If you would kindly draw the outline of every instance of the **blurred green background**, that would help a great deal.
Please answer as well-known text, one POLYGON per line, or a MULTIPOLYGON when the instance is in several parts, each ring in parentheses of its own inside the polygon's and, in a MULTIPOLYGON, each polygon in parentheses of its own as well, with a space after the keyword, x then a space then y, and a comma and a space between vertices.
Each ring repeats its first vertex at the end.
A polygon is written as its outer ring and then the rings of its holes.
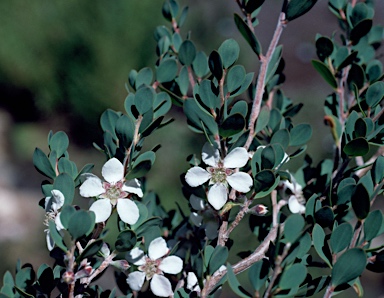
MULTIPOLYGON (((162 1, 117 0, 113 1, 39 1, 0 1, 0 154, 0 231, 1 277, 5 270, 12 270, 17 259, 37 265, 43 262, 51 263, 45 244, 42 221, 44 212, 37 204, 41 197, 40 184, 44 178, 33 169, 32 155, 36 146, 47 152, 47 137, 49 130, 63 130, 69 135, 71 143, 69 150, 70 156, 80 167, 87 163, 95 163, 94 173, 99 174, 105 157, 92 148, 92 142, 101 142, 101 131, 99 124, 100 114, 107 108, 122 110, 126 94, 125 85, 130 70, 154 65, 156 58, 153 32, 157 25, 167 25, 161 14, 162 1)), ((296 102, 303 102, 305 106, 295 121, 312 123, 314 130, 313 138, 308 150, 316 162, 332 155, 332 140, 323 122, 323 100, 331 90, 310 65, 311 59, 316 58, 314 43, 316 33, 329 36, 337 29, 336 21, 327 8, 327 2, 323 0, 316 4, 312 11, 291 23, 284 31, 280 42, 284 44, 283 56, 286 62, 284 92, 296 102)), ((179 175, 189 169, 185 159, 190 153, 199 154, 204 138, 189 131, 179 108, 172 108, 172 116, 177 120, 165 131, 160 130, 146 143, 149 148, 160 142, 162 148, 158 151, 155 165, 148 177, 148 189, 156 190, 167 209, 175 208, 175 201, 185 207, 185 199, 181 196, 179 175)), ((183 0, 180 4, 189 6, 189 16, 181 31, 184 38, 189 32, 198 49, 203 50, 208 54, 228 38, 235 38, 241 46, 241 55, 239 63, 244 64, 247 70, 257 72, 259 64, 255 56, 240 36, 233 21, 233 12, 239 13, 235 1, 225 0, 183 0)), ((259 16, 260 24, 255 30, 265 50, 268 46, 281 6, 281 0, 270 0, 265 3, 259 16)), ((384 294, 382 287, 369 286, 366 297, 378 297, 384 294)), ((384 16, 384 1, 377 1, 376 22, 382 21, 384 16)), ((365 278, 378 286, 383 283, 383 275, 369 275, 365 278)), ((249 235, 244 233, 243 243, 247 243, 249 235)), ((302 160, 293 161, 293 167, 298 166, 302 160)), ((86 204, 86 200, 79 197, 79 203, 86 204)))

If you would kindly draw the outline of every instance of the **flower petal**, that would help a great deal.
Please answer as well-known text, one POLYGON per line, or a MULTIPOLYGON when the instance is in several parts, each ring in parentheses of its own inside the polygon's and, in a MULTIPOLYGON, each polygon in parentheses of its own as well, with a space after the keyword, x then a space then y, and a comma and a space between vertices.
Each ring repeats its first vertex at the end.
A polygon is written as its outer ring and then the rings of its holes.
POLYGON ((101 179, 96 176, 94 176, 86 179, 80 187, 79 189, 80 191, 80 195, 84 197, 94 197, 99 195, 105 192, 105 190, 103 187, 101 179))
POLYGON ((137 206, 132 200, 128 199, 118 199, 117 204, 117 211, 121 220, 131 225, 136 223, 140 216, 138 207, 137 206))
POLYGON ((61 208, 64 204, 65 199, 63 193, 60 191, 55 189, 51 191, 53 197, 56 204, 55 207, 54 207, 52 203, 52 207, 55 208, 54 210, 57 210, 61 208))
POLYGON ((245 193, 249 191, 253 184, 253 180, 251 176, 249 174, 242 172, 238 172, 228 176, 227 177, 227 181, 231 187, 240 192, 245 193))
POLYGON ((299 203, 299 202, 295 196, 293 195, 291 195, 288 201, 288 205, 289 209, 292 213, 301 213, 305 212, 305 206, 299 203))
POLYGON ((208 200, 211 205, 217 210, 221 209, 226 202, 227 200, 227 187, 223 184, 221 183, 217 183, 219 184, 214 184, 210 189, 208 193, 208 200))
POLYGON ((123 179, 124 177, 124 167, 120 161, 116 158, 112 158, 106 162, 102 168, 102 175, 105 180, 110 183, 115 183, 123 179))
POLYGON ((198 280, 194 272, 188 272, 187 277, 187 289, 192 290, 194 287, 198 282, 198 280))
POLYGON ((207 171, 200 167, 196 166, 187 171, 185 178, 186 181, 190 186, 195 187, 201 185, 210 179, 211 175, 207 171))
POLYGON ((166 255, 169 251, 169 249, 166 242, 162 237, 158 237, 151 241, 148 248, 148 256, 149 256, 151 260, 156 260, 166 255))
POLYGON ((159 269, 163 271, 165 273, 173 274, 177 274, 182 271, 183 266, 183 262, 181 258, 177 256, 172 256, 174 255, 166 257, 160 262, 159 269))
POLYGON ((220 154, 218 149, 214 148, 209 142, 205 143, 202 149, 202 159, 204 163, 210 166, 215 167, 216 167, 220 159, 220 154))
POLYGON ((95 222, 98 223, 103 222, 107 220, 111 214, 112 210, 112 206, 109 199, 100 199, 96 201, 90 206, 89 210, 94 212, 96 217, 95 218, 95 222))
POLYGON ((59 212, 55 217, 55 224, 58 231, 65 229, 61 221, 60 216, 61 213, 59 212))
POLYGON ((126 254, 126 259, 131 263, 138 266, 146 264, 145 263, 145 257, 144 252, 138 247, 136 247, 130 251, 126 254))
POLYGON ((140 291, 144 282, 145 278, 145 274, 144 272, 136 271, 129 274, 127 279, 126 280, 128 284, 133 291, 140 291))
POLYGON ((150 285, 150 287, 152 291, 156 296, 163 297, 168 297, 173 295, 172 287, 170 281, 165 277, 161 275, 155 274, 152 279, 150 285))
POLYGON ((50 252, 54 247, 55 245, 55 243, 53 239, 50 235, 50 230, 48 229, 45 230, 46 234, 46 237, 47 247, 50 252))
POLYGON ((249 159, 249 157, 248 153, 246 149, 242 147, 238 147, 234 149, 224 158, 223 163, 225 168, 237 168, 245 166, 249 159))
POLYGON ((143 194, 140 183, 137 179, 131 179, 133 180, 126 181, 122 187, 122 190, 131 193, 138 195, 140 197, 144 196, 143 195, 143 194))

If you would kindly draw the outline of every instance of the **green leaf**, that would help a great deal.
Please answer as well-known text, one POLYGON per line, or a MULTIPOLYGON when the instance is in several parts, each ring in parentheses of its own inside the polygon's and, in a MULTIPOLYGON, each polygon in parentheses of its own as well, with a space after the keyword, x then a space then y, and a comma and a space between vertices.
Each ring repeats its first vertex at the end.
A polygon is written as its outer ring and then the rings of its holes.
POLYGON ((184 103, 184 112, 188 120, 188 124, 193 125, 193 127, 199 129, 202 133, 208 128, 210 134, 214 135, 218 135, 218 129, 217 124, 212 116, 207 112, 199 105, 195 99, 187 99, 184 103))
POLYGON ((235 66, 229 69, 226 79, 227 81, 227 86, 228 92, 232 93, 233 92, 240 88, 242 84, 244 81, 246 74, 245 69, 243 66, 239 65, 235 65, 235 66))
POLYGON ((383 179, 384 175, 384 156, 380 155, 373 164, 371 172, 373 180, 374 180, 375 184, 379 184, 383 179))
POLYGON ((75 185, 72 177, 66 173, 62 173, 56 177, 53 184, 53 189, 56 189, 61 191, 65 198, 65 200, 64 204, 72 204, 73 199, 74 197, 75 189, 75 185))
POLYGON ((299 263, 296 263, 289 267, 282 273, 281 278, 279 282, 279 288, 284 290, 285 289, 298 288, 303 281, 304 281, 307 274, 307 269, 303 264, 299 263))
POLYGON ((309 141, 312 136, 312 129, 310 125, 308 124, 300 124, 295 126, 289 131, 290 135, 290 141, 289 145, 292 146, 301 146, 305 144, 309 141))
POLYGON ((53 270, 45 264, 44 264, 40 266, 38 273, 38 283, 40 287, 41 292, 45 293, 46 294, 50 294, 56 286, 56 281, 55 283, 54 277, 53 270))
POLYGON ((64 228, 67 230, 70 219, 72 216, 76 211, 74 207, 70 205, 64 205, 60 213, 60 220, 64 228))
POLYGON ((285 149, 287 148, 290 143, 290 138, 291 140, 290 134, 287 129, 280 129, 274 133, 271 139, 270 144, 279 144, 285 149))
POLYGON ((161 83, 170 82, 176 77, 178 69, 177 63, 175 59, 169 58, 167 59, 163 59, 160 63, 160 64, 156 69, 156 77, 158 82, 161 83))
POLYGON ((329 69, 327 65, 320 61, 316 60, 312 60, 312 65, 332 88, 336 89, 337 87, 337 82, 335 77, 329 69))
POLYGON ((227 267, 227 274, 228 282, 230 287, 236 295, 238 297, 248 298, 252 297, 240 284, 236 277, 230 264, 228 262, 227 267))
POLYGON ((68 137, 66 133, 62 131, 59 131, 52 136, 49 141, 49 146, 51 151, 56 151, 57 157, 61 157, 67 150, 69 145, 69 141, 68 137))
POLYGON ((266 280, 267 280, 270 269, 270 265, 268 260, 264 258, 253 264, 249 270, 248 276, 251 283, 255 291, 259 291, 262 286, 264 285, 266 280))
POLYGON ((270 111, 268 107, 266 106, 264 106, 262 107, 256 122, 255 130, 255 134, 256 134, 264 129, 267 125, 269 121, 270 113, 270 111))
POLYGON ((47 177, 53 179, 56 177, 56 173, 52 167, 50 162, 48 158, 42 150, 38 148, 36 148, 33 155, 33 163, 38 172, 47 177))
POLYGON ((210 258, 208 268, 209 266, 209 274, 211 275, 219 269, 226 261, 228 257, 228 248, 225 246, 217 245, 212 253, 211 257, 210 258))
POLYGON ((119 252, 124 252, 132 250, 135 246, 137 242, 137 238, 135 233, 131 230, 127 230, 120 232, 115 243, 116 250, 119 252))
POLYGON ((379 210, 375 210, 371 212, 370 212, 367 218, 365 219, 364 224, 364 237, 365 241, 370 241, 379 235, 380 231, 382 225, 384 220, 382 212, 379 210))
POLYGON ((286 15, 286 20, 291 21, 305 14, 306 13, 316 4, 317 0, 293 0, 286 2, 288 3, 284 11, 286 15))
POLYGON ((305 222, 303 218, 300 214, 292 214, 286 219, 285 224, 284 233, 286 241, 292 244, 293 243, 299 238, 303 231, 304 226, 305 222))
POLYGON ((358 184, 351 198, 352 207, 358 219, 364 219, 368 216, 370 209, 370 198, 369 194, 367 190, 364 186, 363 184, 358 184))
POLYGON ((94 241, 87 245, 78 257, 76 262, 79 263, 80 263, 80 261, 85 259, 89 257, 93 257, 102 247, 104 242, 102 239, 98 239, 94 241))
POLYGON ((218 51, 213 50, 209 56, 208 61, 209 68, 213 75, 218 81, 222 78, 223 74, 223 64, 222 59, 218 51))
POLYGON ((372 27, 373 21, 370 19, 365 19, 361 21, 353 27, 350 33, 350 38, 352 45, 356 45, 359 42, 361 38, 367 35, 370 31, 372 27))
POLYGON ((256 192, 259 192, 264 191, 270 188, 275 184, 275 180, 276 180, 275 176, 271 170, 262 170, 256 174, 255 179, 254 187, 256 192))
POLYGON ((51 220, 50 222, 49 220, 49 231, 50 235, 57 246, 65 252, 68 250, 63 241, 63 239, 57 230, 55 222, 51 220))
POLYGON ((184 65, 180 70, 179 75, 176 80, 177 83, 182 94, 182 95, 186 96, 188 92, 189 84, 189 78, 188 67, 184 65))
POLYGON ((215 109, 219 107, 220 105, 220 100, 218 96, 214 93, 213 88, 215 88, 214 84, 209 80, 204 80, 200 82, 198 92, 199 95, 201 100, 205 105, 211 109, 215 109))
POLYGON ((71 235, 74 241, 85 235, 86 236, 91 232, 93 228, 95 223, 94 218, 94 214, 90 214, 91 211, 80 210, 75 212, 72 216, 69 221, 67 230, 71 235))
POLYGON ((373 83, 368 89, 366 95, 366 101, 367 103, 372 109, 376 107, 381 101, 384 97, 384 82, 380 81, 373 83))
POLYGON ((361 137, 360 137, 351 141, 345 145, 343 149, 344 153, 350 156, 362 156, 366 155, 369 151, 369 145, 366 139, 361 137))
POLYGON ((374 59, 367 64, 366 71, 367 77, 368 79, 371 83, 374 82, 379 79, 383 72, 383 66, 381 62, 381 61, 374 59))
POLYGON ((152 87, 145 86, 141 88, 136 92, 134 102, 137 109, 140 114, 142 115, 144 114, 152 108, 155 96, 155 93, 152 87))
POLYGON ((108 109, 101 115, 100 120, 100 124, 104 132, 109 132, 112 136, 115 141, 117 138, 115 131, 115 125, 117 120, 120 116, 118 113, 110 109, 108 109))
POLYGON ((184 40, 179 49, 178 57, 180 62, 184 65, 188 66, 192 64, 196 56, 196 50, 195 46, 193 42, 189 40, 184 40))
POLYGON ((325 241, 325 234, 323 229, 319 224, 315 224, 315 225, 312 232, 313 244, 315 248, 316 251, 320 257, 320 258, 324 260, 329 267, 332 267, 330 262, 328 258, 326 256, 323 249, 324 246, 327 245, 325 241))
POLYGON ((260 56, 261 52, 261 46, 258 40, 254 34, 248 26, 244 21, 239 15, 235 13, 234 16, 235 23, 239 31, 251 47, 258 57, 260 56))
POLYGON ((236 113, 226 118, 219 128, 219 133, 222 137, 226 138, 232 136, 241 131, 244 129, 246 123, 244 117, 240 114, 236 113))
POLYGON ((334 214, 331 207, 327 206, 324 206, 315 212, 314 216, 317 223, 324 228, 328 227, 333 225, 334 218, 334 214))
POLYGON ((208 63, 208 58, 204 52, 200 51, 196 54, 196 56, 192 64, 192 67, 195 73, 198 78, 201 78, 208 74, 209 70, 208 63))
POLYGON ((361 275, 365 268, 367 262, 365 253, 362 249, 358 248, 352 248, 344 253, 340 256, 332 269, 331 279, 331 283, 334 288, 340 285, 345 284, 353 280, 361 275))
POLYGON ((125 115, 121 115, 117 121, 116 122, 115 126, 116 134, 120 142, 120 146, 121 144, 125 149, 129 148, 132 143, 135 127, 134 123, 133 122, 129 117, 125 115))
POLYGON ((316 40, 316 44, 317 54, 320 60, 323 61, 333 53, 334 47, 332 40, 327 37, 322 37, 324 36, 320 37, 316 40))
POLYGON ((162 225, 162 218, 158 217, 153 217, 149 218, 143 222, 137 227, 136 227, 133 229, 138 237, 142 237, 144 235, 145 231, 150 229, 153 227, 161 227, 162 225))
POLYGON ((78 174, 76 164, 65 157, 61 157, 59 160, 58 165, 58 169, 60 173, 65 173, 69 174, 74 180, 76 178, 78 174))
POLYGON ((352 239, 353 234, 353 230, 351 225, 348 223, 342 223, 342 224, 336 227, 333 231, 331 235, 330 242, 330 246, 333 254, 336 254, 340 252, 349 246, 352 239))
POLYGON ((276 47, 272 55, 269 63, 267 69, 265 83, 269 82, 276 72, 280 63, 282 55, 282 49, 283 49, 282 45, 280 45, 276 47))
POLYGON ((153 78, 153 72, 151 68, 147 67, 145 67, 139 71, 136 77, 135 86, 137 91, 142 85, 147 85, 147 86, 151 85, 153 78))
POLYGON ((353 85, 354 83, 359 90, 363 88, 364 87, 365 79, 365 73, 363 68, 359 65, 355 63, 352 63, 352 65, 349 71, 347 79, 347 83, 349 87, 350 90, 353 90, 353 85))
POLYGON ((226 39, 221 45, 218 50, 219 53, 222 59, 223 65, 225 69, 227 69, 234 64, 237 60, 239 56, 240 50, 240 48, 237 42, 233 39, 226 39))

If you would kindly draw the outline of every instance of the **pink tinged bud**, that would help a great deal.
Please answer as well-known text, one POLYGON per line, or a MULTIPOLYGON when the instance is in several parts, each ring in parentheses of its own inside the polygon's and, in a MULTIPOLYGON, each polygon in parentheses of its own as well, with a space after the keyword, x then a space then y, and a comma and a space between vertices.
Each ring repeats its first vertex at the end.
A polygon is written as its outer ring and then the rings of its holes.
POLYGON ((82 278, 90 276, 91 272, 92 274, 93 268, 90 266, 88 265, 86 266, 82 269, 77 272, 76 271, 75 278, 76 280, 82 278))
POLYGON ((67 271, 62 275, 62 279, 65 283, 69 284, 75 281, 75 274, 73 272, 69 272, 67 271))
POLYGON ((268 209, 265 205, 261 204, 258 204, 256 205, 249 210, 249 212, 255 215, 259 216, 263 216, 267 214, 268 213, 268 209))
POLYGON ((130 267, 129 263, 125 260, 114 260, 116 261, 112 261, 110 264, 116 268, 121 270, 124 271, 130 268, 130 267))

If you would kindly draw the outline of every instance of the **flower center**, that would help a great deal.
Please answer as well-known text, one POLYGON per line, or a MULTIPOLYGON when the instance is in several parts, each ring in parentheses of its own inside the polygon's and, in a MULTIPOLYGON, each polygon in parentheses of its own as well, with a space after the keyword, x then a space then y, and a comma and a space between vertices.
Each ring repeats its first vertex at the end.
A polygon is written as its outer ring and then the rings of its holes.
POLYGON ((148 257, 146 257, 145 260, 146 263, 143 265, 139 267, 139 270, 143 271, 146 275, 147 280, 149 280, 156 274, 160 274, 163 272, 157 267, 159 267, 161 260, 153 260, 148 257))
POLYGON ((45 217, 43 223, 45 226, 49 226, 49 221, 55 221, 55 219, 59 212, 57 211, 52 210, 48 212, 46 212, 45 217))
POLYGON ((224 168, 223 164, 220 162, 219 162, 217 167, 208 167, 207 169, 208 171, 211 175, 211 182, 215 184, 218 183, 226 183, 227 176, 233 173, 232 172, 232 171, 233 170, 224 168))
POLYGON ((114 184, 106 183, 104 183, 104 186, 105 192, 102 196, 102 197, 110 199, 113 206, 115 206, 117 202, 117 199, 126 197, 129 194, 121 189, 123 185, 122 182, 118 182, 114 184))

